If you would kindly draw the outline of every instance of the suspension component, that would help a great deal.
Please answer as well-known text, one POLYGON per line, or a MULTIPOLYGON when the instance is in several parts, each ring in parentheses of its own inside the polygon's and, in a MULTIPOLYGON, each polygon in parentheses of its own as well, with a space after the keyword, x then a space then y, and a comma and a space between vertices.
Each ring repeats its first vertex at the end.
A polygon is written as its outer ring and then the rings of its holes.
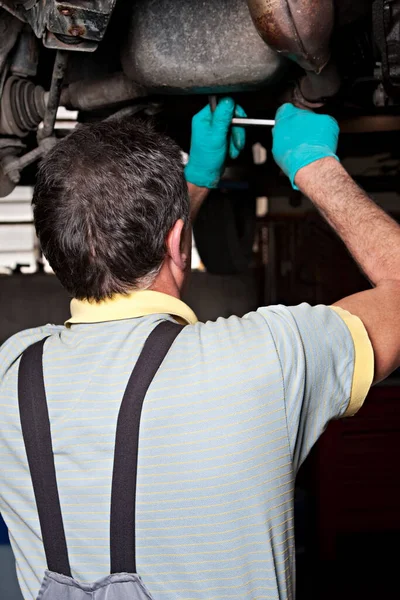
POLYGON ((68 53, 63 51, 58 50, 55 59, 53 69, 51 85, 47 98, 43 121, 43 129, 38 132, 38 140, 51 136, 53 134, 57 111, 60 103, 61 90, 67 65, 68 61, 68 53))
POLYGON ((40 86, 36 86, 29 80, 14 76, 10 76, 6 81, 3 92, 0 105, 0 134, 12 135, 20 137, 24 137, 31 131, 36 129, 42 120, 45 113, 45 90, 40 86))

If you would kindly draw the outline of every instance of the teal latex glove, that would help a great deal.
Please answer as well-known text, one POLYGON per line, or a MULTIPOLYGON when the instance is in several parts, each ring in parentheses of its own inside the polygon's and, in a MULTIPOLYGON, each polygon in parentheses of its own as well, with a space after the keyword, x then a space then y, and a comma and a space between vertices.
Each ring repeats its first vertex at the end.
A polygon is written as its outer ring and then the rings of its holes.
POLYGON ((188 163, 185 168, 185 176, 187 181, 200 187, 216 188, 224 169, 224 165, 228 154, 234 159, 238 157, 245 144, 246 135, 243 127, 230 127, 233 116, 243 117, 247 116, 243 109, 235 103, 232 98, 221 99, 213 113, 209 105, 195 115, 192 121, 192 132, 191 145, 188 163))
POLYGON ((336 154, 339 132, 338 122, 330 116, 317 114, 310 111, 297 108, 293 104, 286 103, 278 110, 276 116, 276 123, 272 131, 273 135, 273 145, 272 152, 276 162, 289 178, 294 189, 298 189, 294 182, 297 172, 302 168, 311 163, 323 158, 332 157, 339 160, 336 154))

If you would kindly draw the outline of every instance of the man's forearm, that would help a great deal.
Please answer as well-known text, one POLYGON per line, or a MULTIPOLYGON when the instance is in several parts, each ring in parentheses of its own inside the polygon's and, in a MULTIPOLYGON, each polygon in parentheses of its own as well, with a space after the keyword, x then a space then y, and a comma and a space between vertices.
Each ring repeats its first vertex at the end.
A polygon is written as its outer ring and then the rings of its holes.
POLYGON ((193 225, 195 220, 203 202, 208 195, 210 190, 205 187, 200 187, 188 182, 188 189, 190 201, 190 218, 193 225))
POLYGON ((327 158, 311 164, 301 169, 296 176, 296 184, 302 191, 315 205, 344 242, 354 258, 371 282, 376 285, 385 281, 395 280, 400 282, 400 226, 379 207, 359 188, 340 164, 334 158, 327 158))

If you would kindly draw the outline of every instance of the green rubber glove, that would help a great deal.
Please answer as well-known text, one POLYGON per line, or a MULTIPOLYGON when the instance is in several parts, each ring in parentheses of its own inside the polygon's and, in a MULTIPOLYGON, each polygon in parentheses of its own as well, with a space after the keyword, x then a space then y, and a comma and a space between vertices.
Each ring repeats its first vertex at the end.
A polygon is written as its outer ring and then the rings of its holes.
POLYGON ((297 172, 302 168, 311 163, 323 158, 332 157, 339 160, 336 154, 339 132, 339 126, 335 119, 329 116, 317 114, 311 111, 297 108, 288 102, 278 110, 276 116, 276 123, 272 131, 273 135, 273 146, 272 151, 275 161, 289 178, 294 189, 299 190, 294 182, 297 172))
POLYGON ((245 144, 246 135, 243 127, 231 127, 231 121, 234 115, 240 117, 246 117, 244 110, 234 102, 232 98, 221 99, 213 113, 208 105, 195 115, 192 121, 192 132, 191 145, 188 163, 185 168, 185 176, 187 181, 200 187, 216 188, 223 172, 226 159, 229 151, 230 157, 234 159, 238 157, 245 144))

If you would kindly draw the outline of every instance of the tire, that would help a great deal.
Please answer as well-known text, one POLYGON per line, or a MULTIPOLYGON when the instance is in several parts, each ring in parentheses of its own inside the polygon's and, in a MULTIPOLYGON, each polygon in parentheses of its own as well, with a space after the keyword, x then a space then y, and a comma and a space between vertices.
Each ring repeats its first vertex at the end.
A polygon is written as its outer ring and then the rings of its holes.
POLYGON ((207 271, 212 274, 227 275, 242 273, 248 269, 252 258, 256 226, 256 199, 247 191, 237 191, 213 190, 203 204, 194 225, 194 235, 197 248, 201 259, 207 271))

